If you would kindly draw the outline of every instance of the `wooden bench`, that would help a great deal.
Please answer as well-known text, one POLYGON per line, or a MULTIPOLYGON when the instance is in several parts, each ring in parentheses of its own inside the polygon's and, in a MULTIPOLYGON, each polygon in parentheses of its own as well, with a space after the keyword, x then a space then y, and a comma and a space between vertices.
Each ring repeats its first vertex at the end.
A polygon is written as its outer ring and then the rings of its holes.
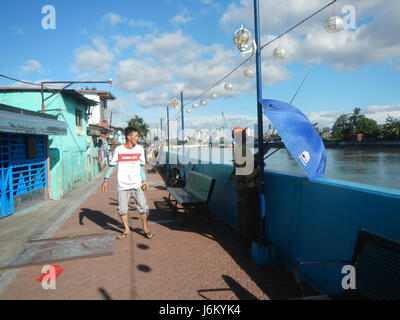
POLYGON ((298 266, 302 264, 313 263, 341 263, 354 266, 355 272, 355 277, 356 289, 346 289, 343 294, 327 296, 317 296, 323 299, 329 298, 332 299, 355 299, 359 300, 363 299, 380 300, 400 300, 400 242, 373 233, 363 229, 358 232, 356 243, 354 248, 352 260, 350 261, 335 260, 331 261, 327 260, 311 261, 300 261, 296 263, 293 270, 300 293, 303 297, 303 290, 298 272, 298 266))
POLYGON ((206 206, 207 208, 208 218, 210 223, 212 222, 211 218, 211 214, 209 208, 209 203, 215 184, 216 180, 212 177, 193 171, 188 171, 186 175, 186 183, 184 187, 168 187, 167 190, 169 193, 168 199, 175 202, 175 206, 174 211, 176 215, 177 211, 177 207, 178 203, 183 206, 184 210, 183 219, 183 226, 185 223, 186 219, 189 212, 189 209, 194 208, 198 211, 201 206, 206 206), (171 200, 171 194, 176 200, 171 200))

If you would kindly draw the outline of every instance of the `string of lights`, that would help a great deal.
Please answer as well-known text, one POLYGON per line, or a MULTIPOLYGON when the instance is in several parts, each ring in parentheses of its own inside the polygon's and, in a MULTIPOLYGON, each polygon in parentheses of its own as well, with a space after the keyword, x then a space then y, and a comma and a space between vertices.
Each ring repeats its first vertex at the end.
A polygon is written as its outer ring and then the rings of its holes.
MULTIPOLYGON (((260 51, 261 51, 266 47, 282 37, 295 29, 313 17, 327 8, 334 4, 338 0, 333 0, 333 1, 316 11, 302 20, 301 21, 284 32, 270 41, 264 44, 260 47, 260 51)), ((238 65, 231 71, 221 79, 215 83, 199 95, 191 100, 187 103, 182 106, 182 108, 190 104, 201 97, 214 88, 226 79, 234 72, 251 59, 255 57, 255 55, 251 54, 248 58, 243 61, 238 65)), ((172 117, 174 121, 179 114, 180 112, 178 109, 178 112, 172 117)))

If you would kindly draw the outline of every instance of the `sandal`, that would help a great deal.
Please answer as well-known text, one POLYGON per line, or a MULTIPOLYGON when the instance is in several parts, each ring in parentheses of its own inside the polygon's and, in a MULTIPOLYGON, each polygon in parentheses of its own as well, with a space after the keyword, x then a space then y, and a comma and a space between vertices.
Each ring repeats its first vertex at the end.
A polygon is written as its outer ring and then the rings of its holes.
POLYGON ((146 238, 148 239, 152 239, 153 238, 155 234, 151 232, 146 232, 148 233, 143 233, 146 238))
POLYGON ((116 236, 116 239, 120 240, 129 235, 131 233, 121 233, 120 235, 116 236))

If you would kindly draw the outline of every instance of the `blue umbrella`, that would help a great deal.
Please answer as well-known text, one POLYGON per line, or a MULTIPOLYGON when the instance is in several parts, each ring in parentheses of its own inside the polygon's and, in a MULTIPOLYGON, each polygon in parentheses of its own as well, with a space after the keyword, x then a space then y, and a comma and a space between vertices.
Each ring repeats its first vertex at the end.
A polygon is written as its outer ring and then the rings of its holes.
POLYGON ((266 99, 260 99, 259 102, 262 105, 264 113, 270 120, 280 135, 287 149, 297 161, 310 181, 323 176, 326 165, 326 154, 324 145, 318 133, 312 124, 302 112, 292 105, 282 101, 266 99))

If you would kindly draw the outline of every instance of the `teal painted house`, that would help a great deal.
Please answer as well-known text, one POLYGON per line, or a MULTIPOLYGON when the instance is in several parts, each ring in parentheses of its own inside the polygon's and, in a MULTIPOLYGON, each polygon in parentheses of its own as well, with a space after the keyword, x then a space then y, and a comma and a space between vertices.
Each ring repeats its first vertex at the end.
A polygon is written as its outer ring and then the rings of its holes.
POLYGON ((67 128, 65 122, 59 121, 53 116, 26 110, 6 105, 0 103, 0 219, 7 217, 17 212, 23 212, 24 210, 40 204, 48 198, 47 190, 49 178, 48 165, 49 161, 47 148, 49 135, 67 135, 67 128))
MULTIPOLYGON (((44 98, 48 97, 55 93, 57 93, 45 101, 45 114, 53 116, 58 121, 65 122, 67 129, 67 135, 48 135, 48 145, 50 165, 50 173, 48 181, 48 189, 50 198, 57 200, 62 198, 66 194, 81 185, 87 182, 91 176, 88 158, 90 158, 90 142, 87 135, 87 113, 90 107, 97 105, 97 102, 87 98, 75 90, 64 90, 60 92, 50 89, 44 89, 44 98)), ((42 99, 40 89, 24 88, 15 88, 7 87, 5 88, 0 88, 0 104, 2 104, 27 110, 41 113, 42 109, 42 99)))

